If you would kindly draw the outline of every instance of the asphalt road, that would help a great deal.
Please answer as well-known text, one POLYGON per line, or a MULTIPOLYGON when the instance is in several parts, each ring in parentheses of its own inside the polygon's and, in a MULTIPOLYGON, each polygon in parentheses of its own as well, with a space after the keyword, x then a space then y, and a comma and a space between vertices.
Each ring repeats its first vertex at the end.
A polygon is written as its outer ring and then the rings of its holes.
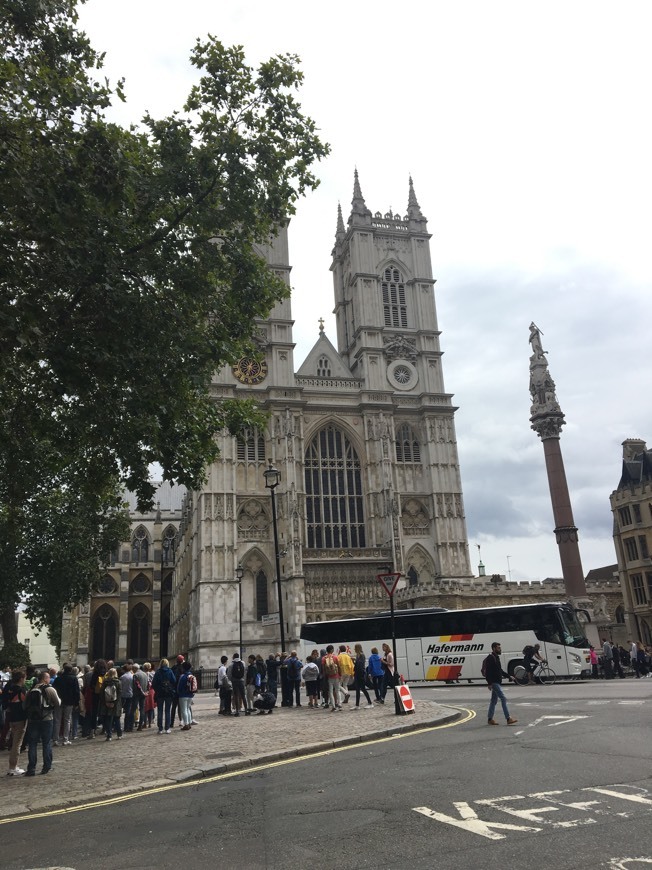
MULTIPOLYGON (((511 712, 520 722, 514 727, 486 725, 487 689, 473 686, 417 689, 414 694, 477 711, 477 718, 462 724, 277 765, 209 783, 196 784, 85 811, 1 825, 2 867, 8 870, 35 868, 188 868, 310 868, 440 868, 448 870, 517 870, 531 867, 559 870, 641 870, 652 865, 652 791, 651 752, 652 680, 630 680, 509 689, 511 712)), ((312 728, 328 730, 328 713, 312 728)))

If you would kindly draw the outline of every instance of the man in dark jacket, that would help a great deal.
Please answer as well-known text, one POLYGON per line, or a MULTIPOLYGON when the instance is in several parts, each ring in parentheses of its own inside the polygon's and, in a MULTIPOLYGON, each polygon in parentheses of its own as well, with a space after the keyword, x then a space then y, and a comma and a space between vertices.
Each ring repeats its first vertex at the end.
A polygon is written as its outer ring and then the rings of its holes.
POLYGON ((498 724, 493 717, 498 700, 500 700, 505 717, 508 725, 512 725, 516 724, 517 720, 511 717, 507 706, 507 702, 501 686, 502 678, 513 679, 503 669, 500 661, 501 645, 498 641, 492 644, 492 653, 484 660, 483 671, 491 694, 491 698, 488 711, 488 725, 496 725, 498 724))
POLYGON ((70 745, 70 733, 73 709, 79 706, 80 698, 80 692, 78 679, 73 673, 73 666, 68 663, 64 663, 62 670, 55 678, 52 685, 59 696, 61 703, 60 707, 55 708, 53 717, 54 721, 53 745, 70 745), (63 733, 61 734, 61 722, 63 718, 63 733))

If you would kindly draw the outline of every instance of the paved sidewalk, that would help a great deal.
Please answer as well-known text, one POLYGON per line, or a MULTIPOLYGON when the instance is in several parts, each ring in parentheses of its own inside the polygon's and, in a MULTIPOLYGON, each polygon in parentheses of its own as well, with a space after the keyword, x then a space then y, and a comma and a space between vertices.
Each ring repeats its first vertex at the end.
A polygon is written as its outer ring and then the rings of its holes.
MULTIPOLYGON (((0 783, 0 819, 85 803, 191 779, 197 779, 266 762, 304 755, 335 747, 388 736, 457 719, 461 715, 457 709, 440 705, 433 701, 417 701, 415 713, 396 717, 392 703, 356 711, 349 701, 342 713, 308 708, 276 708, 272 716, 218 717, 219 701, 212 693, 196 696, 193 711, 198 724, 185 733, 176 725, 172 735, 158 735, 156 727, 124 735, 123 739, 107 742, 101 735, 92 740, 79 739, 70 746, 53 748, 54 762, 49 775, 30 778, 4 776, 8 763, 8 753, 0 751, 0 783)), ((20 755, 19 767, 27 768, 27 752, 20 755)), ((40 746, 37 772, 41 766, 40 746)))

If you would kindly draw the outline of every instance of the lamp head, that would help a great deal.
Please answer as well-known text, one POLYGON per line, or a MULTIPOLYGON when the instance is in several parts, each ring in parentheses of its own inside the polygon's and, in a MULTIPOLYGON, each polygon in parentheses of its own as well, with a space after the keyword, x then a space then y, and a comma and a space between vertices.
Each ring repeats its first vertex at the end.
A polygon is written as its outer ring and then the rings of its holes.
POLYGON ((275 468, 269 459, 269 465, 268 469, 264 471, 265 483, 265 488, 275 489, 280 482, 280 472, 275 468))
POLYGON ((235 571, 236 577, 239 582, 242 578, 244 574, 244 569, 242 565, 240 564, 239 563, 235 571))

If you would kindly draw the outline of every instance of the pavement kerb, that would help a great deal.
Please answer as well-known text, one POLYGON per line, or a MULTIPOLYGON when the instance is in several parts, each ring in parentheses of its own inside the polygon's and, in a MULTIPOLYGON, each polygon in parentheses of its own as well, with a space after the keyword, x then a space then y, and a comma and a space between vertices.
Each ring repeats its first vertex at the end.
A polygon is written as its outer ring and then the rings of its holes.
POLYGON ((10 822, 12 818, 29 814, 71 810, 81 805, 87 806, 105 799, 125 797, 156 788, 196 781, 199 785, 203 779, 236 772, 246 773, 250 769, 295 758, 306 758, 323 752, 363 743, 378 741, 453 723, 463 717, 464 712, 453 708, 454 712, 413 723, 402 721, 390 728, 385 727, 367 732, 363 735, 341 736, 288 749, 191 768, 156 780, 152 780, 125 788, 104 789, 101 793, 88 795, 84 801, 59 799, 55 803, 49 800, 31 802, 29 806, 15 805, 10 813, 5 815, 4 820, 10 822))

